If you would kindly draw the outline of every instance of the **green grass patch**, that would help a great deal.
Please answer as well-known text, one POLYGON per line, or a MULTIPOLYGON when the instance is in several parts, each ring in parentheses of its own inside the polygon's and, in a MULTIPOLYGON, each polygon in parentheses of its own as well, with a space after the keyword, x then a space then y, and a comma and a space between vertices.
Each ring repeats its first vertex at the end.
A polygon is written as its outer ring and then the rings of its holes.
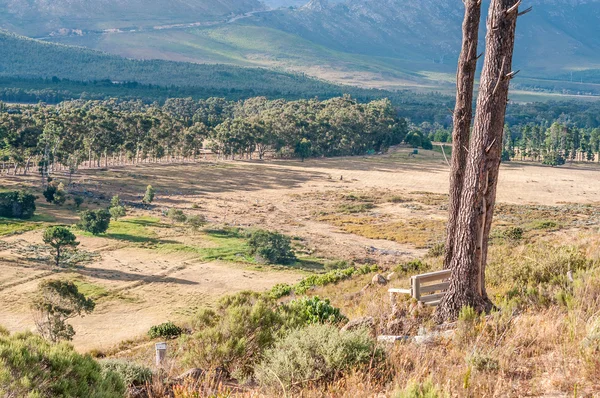
POLYGON ((106 234, 107 237, 114 239, 122 240, 135 243, 144 243, 156 240, 158 237, 155 232, 148 228, 150 226, 160 226, 160 219, 146 217, 145 218, 125 219, 118 221, 111 221, 110 226, 106 234))

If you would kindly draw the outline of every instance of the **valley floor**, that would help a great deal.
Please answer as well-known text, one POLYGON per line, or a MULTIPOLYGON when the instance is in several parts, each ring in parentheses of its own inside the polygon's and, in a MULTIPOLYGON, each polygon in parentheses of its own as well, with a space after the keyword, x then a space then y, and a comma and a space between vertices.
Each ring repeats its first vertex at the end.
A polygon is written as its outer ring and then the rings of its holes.
MULTIPOLYGON (((414 157, 406 148, 382 156, 294 161, 235 161, 153 165, 80 171, 71 190, 88 194, 83 209, 104 206, 113 194, 131 205, 128 217, 112 224, 107 234, 99 237, 78 233, 83 262, 75 267, 57 269, 48 264, 48 254, 41 241, 41 228, 50 224, 74 224, 77 220, 76 210, 70 205, 59 207, 38 201, 38 216, 31 222, 15 223, 0 219, 0 324, 13 331, 31 329, 34 325, 29 303, 40 280, 59 276, 74 280, 82 292, 96 299, 98 305, 94 314, 72 321, 76 334, 74 344, 80 350, 105 349, 122 341, 143 336, 150 326, 163 322, 186 319, 201 306, 210 304, 223 295, 248 290, 264 291, 279 283, 293 283, 314 272, 319 272, 326 261, 337 260, 357 261, 369 258, 376 263, 392 265, 410 259, 423 257, 432 246, 441 241, 444 228, 448 167, 440 153, 428 150, 414 157), (276 230, 296 237, 301 260, 294 268, 272 267, 258 264, 243 256, 244 242, 219 230, 223 225, 276 230), (172 223, 163 216, 165 210, 173 207, 207 217, 209 225, 206 229, 194 232, 172 223), (152 184, 158 193, 151 209, 137 208, 147 184, 152 184)), ((554 168, 524 163, 510 163, 502 167, 498 196, 498 227, 502 229, 516 218, 531 223, 543 218, 546 209, 598 203, 600 197, 599 170, 593 166, 576 165, 554 168), (525 205, 535 207, 525 215, 518 210, 525 205)), ((598 214, 578 207, 563 220, 563 231, 575 231, 598 214)), ((36 187, 40 179, 32 176, 0 180, 0 189, 19 186, 36 187)))

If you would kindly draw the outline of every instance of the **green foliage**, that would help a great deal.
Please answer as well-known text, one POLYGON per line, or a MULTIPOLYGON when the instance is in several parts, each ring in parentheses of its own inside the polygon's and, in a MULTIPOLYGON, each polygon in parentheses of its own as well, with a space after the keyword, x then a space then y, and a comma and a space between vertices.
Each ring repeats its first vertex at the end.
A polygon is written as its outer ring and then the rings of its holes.
POLYGON ((284 315, 286 326, 290 328, 295 328, 300 326, 318 323, 328 323, 338 325, 348 321, 346 317, 340 313, 340 309, 333 307, 328 299, 322 300, 315 295, 314 297, 305 297, 293 300, 286 304, 282 305, 281 309, 284 315))
POLYGON ((291 264, 295 262, 296 258, 291 246, 291 239, 284 235, 274 232, 260 230, 250 232, 248 243, 251 248, 251 254, 255 255, 268 263, 275 264, 291 264))
POLYGON ((125 387, 120 377, 112 371, 103 371, 99 363, 87 355, 80 355, 67 343, 52 344, 35 335, 29 333, 10 335, 0 334, 0 395, 8 397, 57 397, 122 398, 125 394, 125 387))
POLYGON ((147 334, 151 339, 155 339, 160 337, 165 338, 172 338, 180 336, 183 332, 183 330, 172 322, 167 322, 158 325, 152 326, 149 330, 147 334))
POLYGON ((115 360, 112 359, 108 360, 104 360, 100 362, 104 374, 114 374, 118 375, 122 382, 126 387, 143 386, 152 381, 152 371, 145 367, 129 361, 121 360, 115 360))
POLYGON ((194 334, 182 337, 182 349, 184 353, 184 365, 192 367, 198 367, 204 369, 213 369, 220 366, 242 379, 251 375, 255 364, 260 358, 265 349, 273 344, 279 331, 283 325, 282 319, 273 302, 265 296, 250 292, 245 292, 222 299, 216 309, 203 309, 198 313, 193 322, 194 334))
POLYGON ((61 252, 62 248, 67 247, 75 247, 79 245, 79 242, 77 242, 76 237, 68 228, 60 226, 48 227, 44 232, 43 237, 44 243, 48 244, 56 250, 55 259, 55 263, 57 267, 60 265, 61 252))
POLYGON ((563 165, 567 162, 566 161, 562 154, 556 152, 552 152, 545 155, 542 162, 544 165, 548 165, 553 167, 563 165))
POLYGON ((416 259, 399 265, 393 270, 400 274, 415 274, 422 273, 429 270, 429 265, 425 263, 418 259, 416 259))
POLYGON ((183 210, 172 208, 167 212, 167 217, 174 223, 185 223, 187 219, 187 217, 183 211, 183 210))
POLYGON ((286 391, 293 387, 300 387, 309 383, 332 381, 334 377, 358 368, 365 367, 374 359, 381 358, 382 354, 376 348, 376 343, 367 330, 361 330, 346 332, 341 332, 336 326, 316 324, 302 329, 295 330, 285 337, 277 342, 273 348, 266 351, 263 359, 256 370, 256 377, 261 385, 271 389, 277 389, 284 388, 286 391))
POLYGON ((73 199, 75 205, 78 210, 80 207, 84 202, 84 198, 80 196, 75 196, 73 199))
POLYGON ((449 394, 444 392, 433 384, 432 380, 428 380, 422 383, 415 381, 409 382, 407 386, 401 391, 396 392, 393 397, 396 398, 449 398, 449 394))
POLYGON ((509 240, 514 242, 519 241, 523 239, 524 232, 523 228, 519 227, 508 227, 503 233, 504 237, 509 240))
POLYGON ((116 195, 111 198, 110 206, 109 206, 110 208, 115 207, 122 206, 120 198, 118 195, 116 195))
POLYGON ((28 219, 32 218, 36 210, 35 201, 37 197, 22 191, 10 191, 6 192, 0 192, 0 216, 10 218, 28 219))
POLYGON ((48 184, 48 186, 44 189, 43 194, 44 197, 48 203, 53 203, 54 201, 54 197, 57 191, 57 187, 56 186, 52 184, 48 184))
POLYGON ((476 350, 467 356, 467 364, 473 369, 479 372, 488 372, 490 373, 499 371, 499 361, 491 356, 490 355, 486 355, 476 350))
POLYGON ((377 266, 370 266, 366 265, 357 269, 353 267, 342 270, 335 270, 319 275, 312 275, 305 278, 292 287, 296 294, 301 295, 305 294, 306 292, 314 287, 325 286, 330 284, 334 284, 347 279, 355 275, 362 275, 374 272, 378 269, 377 266))
POLYGON ((438 242, 433 245, 433 246, 429 248, 427 255, 427 257, 432 257, 430 258, 443 256, 445 252, 445 243, 443 242, 438 242))
POLYGON ((98 235, 103 233, 107 231, 110 224, 111 216, 108 210, 102 209, 97 210, 87 210, 80 213, 80 221, 78 224, 79 228, 94 235, 98 235))
POLYGON ((111 207, 109 208, 109 212, 110 214, 112 219, 116 221, 120 218, 124 217, 126 214, 126 210, 124 206, 117 206, 111 207))
POLYGON ((71 325, 66 323, 67 320, 77 316, 83 316, 92 312, 95 308, 95 304, 93 300, 87 298, 79 292, 77 287, 73 282, 57 280, 47 280, 40 283, 38 289, 38 295, 34 300, 32 304, 32 309, 35 313, 35 321, 37 329, 41 336, 50 341, 55 342, 62 340, 71 340, 75 332, 71 325))
POLYGON ((269 292, 269 297, 276 300, 277 299, 290 295, 293 291, 293 287, 287 284, 276 284, 269 292))
POLYGON ((343 260, 338 260, 336 261, 329 261, 325 262, 324 267, 324 269, 329 271, 336 270, 346 269, 350 267, 347 261, 343 260))
POLYGON ((143 198, 142 201, 145 204, 150 204, 153 202, 155 195, 155 189, 151 186, 153 185, 148 185, 147 187, 143 198))
POLYGON ((207 221, 205 217, 201 215, 191 215, 193 216, 188 216, 186 222, 189 227, 193 230, 196 231, 198 230, 205 225, 206 225, 207 221))

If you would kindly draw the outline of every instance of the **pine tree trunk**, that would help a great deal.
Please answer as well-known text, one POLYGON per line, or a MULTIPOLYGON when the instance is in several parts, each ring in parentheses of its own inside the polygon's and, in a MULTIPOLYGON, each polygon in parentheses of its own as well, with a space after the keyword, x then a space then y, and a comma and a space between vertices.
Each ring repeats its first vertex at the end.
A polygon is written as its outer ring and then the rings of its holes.
POLYGON ((489 311, 493 306, 487 295, 485 288, 485 269, 489 236, 493 215, 501 156, 506 108, 510 81, 512 76, 511 69, 515 38, 516 22, 518 14, 518 0, 492 0, 487 23, 486 53, 478 98, 476 115, 468 154, 455 235, 456 239, 450 268, 452 272, 448 291, 437 309, 437 320, 455 320, 463 307, 470 306, 479 311, 489 311))
POLYGON ((450 178, 449 205, 449 211, 445 249, 444 264, 445 270, 450 268, 454 250, 456 226, 460 205, 460 201, 463 184, 465 167, 468 152, 471 123, 473 115, 473 96, 474 84, 477 62, 477 53, 479 29, 481 14, 481 0, 465 0, 465 13, 463 25, 463 38, 462 49, 458 63, 457 78, 457 92, 452 136, 453 143, 450 178))

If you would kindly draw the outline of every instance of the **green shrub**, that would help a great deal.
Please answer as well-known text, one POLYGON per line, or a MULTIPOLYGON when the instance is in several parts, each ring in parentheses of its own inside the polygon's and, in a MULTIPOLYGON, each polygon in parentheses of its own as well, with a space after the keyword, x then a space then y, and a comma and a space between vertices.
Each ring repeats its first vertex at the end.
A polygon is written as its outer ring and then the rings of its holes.
POLYGON ((107 231, 110 224, 111 216, 108 210, 102 209, 97 210, 88 210, 81 212, 80 217, 80 221, 78 224, 79 228, 94 235, 98 235, 103 233, 107 231))
POLYGON ((68 343, 51 344, 39 336, 28 333, 11 335, 0 335, 0 396, 11 397, 66 397, 113 398, 123 398, 125 393, 125 387, 119 375, 111 371, 103 371, 99 363, 87 355, 80 355, 68 343))
POLYGON ((170 208, 167 214, 167 217, 174 223, 182 223, 186 222, 187 218, 187 217, 181 209, 170 208))
POLYGON ((124 385, 128 387, 141 386, 152 381, 152 371, 146 367, 124 360, 104 360, 100 362, 102 368, 105 373, 113 373, 118 375, 122 380, 124 385))
POLYGON ((79 245, 74 234, 68 228, 61 226, 52 226, 54 227, 49 227, 44 231, 43 238, 44 243, 49 245, 56 250, 55 259, 55 265, 58 267, 60 264, 61 254, 61 250, 66 247, 75 247, 79 245))
POLYGON ((366 366, 375 358, 380 358, 383 354, 376 349, 376 343, 367 330, 361 330, 342 332, 335 326, 327 324, 315 324, 302 329, 295 330, 281 340, 277 342, 273 348, 266 351, 263 359, 257 367, 255 374, 257 379, 261 385, 270 389, 298 387, 310 383, 331 381, 333 377, 358 368, 366 366))
POLYGON ((216 309, 202 309, 193 320, 194 333, 183 336, 181 342, 184 355, 183 361, 186 366, 204 369, 214 369, 220 366, 242 380, 252 375, 254 366, 266 348, 271 347, 283 325, 282 317, 277 310, 276 303, 265 295, 251 292, 244 292, 221 299, 216 309))
POLYGON ((248 243, 251 248, 251 254, 255 255, 267 262, 273 264, 291 264, 295 262, 296 258, 291 246, 291 239, 284 235, 278 233, 261 230, 257 230, 250 234, 248 243))
POLYGON ((34 215, 36 208, 35 204, 36 196, 27 193, 23 191, 10 191, 8 192, 0 192, 0 216, 9 218, 30 219, 34 215))
POLYGON ((372 209, 376 206, 372 203, 357 203, 355 204, 344 204, 339 206, 337 211, 343 213, 347 214, 351 214, 362 213, 372 209))
POLYGON ((183 330, 172 322, 168 322, 158 325, 152 326, 148 332, 148 336, 153 339, 161 337, 164 338, 172 338, 180 336, 183 332, 183 330))
POLYGON ((144 196, 142 200, 143 203, 146 204, 150 204, 153 202, 155 195, 155 189, 151 186, 153 185, 148 185, 144 196))
POLYGON ((400 274, 408 274, 421 273, 428 270, 429 266, 425 263, 420 260, 416 259, 399 265, 393 270, 400 274))
POLYGON ((324 267, 324 269, 329 271, 334 270, 347 269, 349 266, 348 262, 344 260, 338 260, 336 261, 329 261, 325 262, 324 267))
POLYGON ((544 220, 537 220, 539 221, 535 221, 530 224, 531 229, 540 230, 550 230, 555 229, 558 227, 558 223, 554 221, 544 220))
POLYGON ((293 290, 292 286, 291 286, 287 284, 276 284, 269 292, 269 297, 276 300, 277 299, 287 296, 291 294, 293 290))
POLYGON ((445 243, 443 242, 437 242, 439 243, 435 243, 431 248, 430 247, 426 256, 426 257, 430 257, 430 258, 443 256, 445 253, 445 243))
POLYGON ((44 197, 48 203, 53 203, 54 201, 54 197, 57 191, 57 187, 55 185, 49 184, 44 190, 42 193, 44 197))
POLYGON ((75 196, 73 199, 73 201, 77 209, 81 208, 80 207, 84 202, 84 198, 80 196, 75 196))
POLYGON ((519 227, 510 227, 503 232, 503 236, 507 239, 511 241, 519 241, 523 239, 524 232, 523 228, 519 227))
POLYGON ((192 230, 196 231, 200 228, 204 226, 207 222, 205 217, 200 215, 194 215, 187 217, 186 223, 192 230))
POLYGON ((110 214, 112 219, 116 221, 120 218, 124 217, 126 215, 126 211, 125 207, 121 206, 110 207, 109 212, 110 214))
POLYGON ((496 359, 488 355, 486 355, 478 351, 473 351, 467 358, 467 364, 473 369, 479 372, 489 372, 487 373, 497 372, 499 369, 499 361, 496 359))
POLYGON ((416 381, 412 381, 401 391, 399 391, 394 394, 394 398, 446 398, 450 395, 444 392, 434 385, 431 380, 428 380, 423 383, 420 383, 416 381))
POLYGON ((321 323, 341 324, 349 320, 343 315, 342 315, 339 308, 333 307, 328 299, 322 300, 315 295, 314 297, 305 297, 297 299, 283 305, 280 309, 284 317, 284 322, 288 328, 294 328, 310 324, 321 323))

